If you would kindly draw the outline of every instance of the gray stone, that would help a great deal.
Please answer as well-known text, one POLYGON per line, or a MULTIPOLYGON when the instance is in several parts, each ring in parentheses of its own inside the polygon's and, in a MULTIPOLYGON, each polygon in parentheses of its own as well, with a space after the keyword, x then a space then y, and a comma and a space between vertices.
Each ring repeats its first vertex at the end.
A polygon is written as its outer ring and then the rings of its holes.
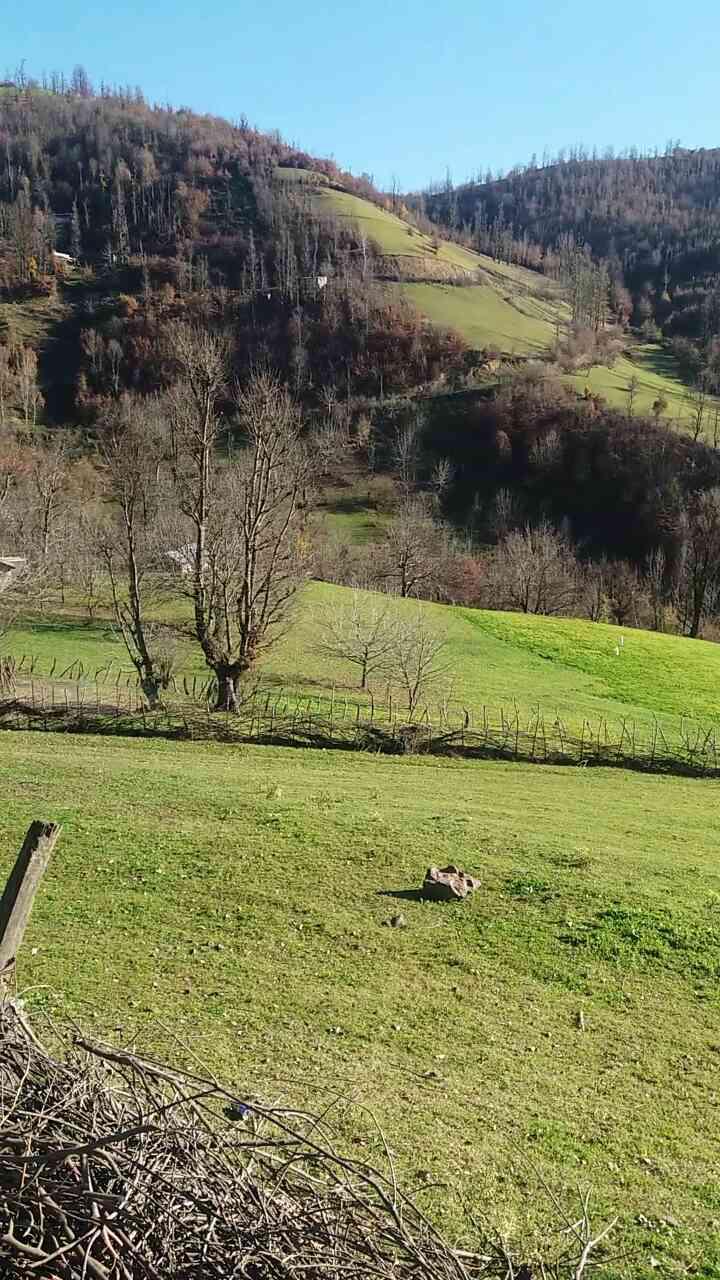
POLYGON ((472 877, 452 864, 444 868, 430 867, 426 873, 422 889, 423 897, 433 900, 442 901, 463 900, 473 893, 480 885, 480 881, 472 877))

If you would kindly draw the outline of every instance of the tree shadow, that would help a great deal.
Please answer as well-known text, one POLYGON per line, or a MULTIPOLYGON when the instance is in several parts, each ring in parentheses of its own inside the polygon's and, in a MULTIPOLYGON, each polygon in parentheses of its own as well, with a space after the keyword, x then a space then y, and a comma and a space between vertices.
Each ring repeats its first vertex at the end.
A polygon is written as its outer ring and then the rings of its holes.
POLYGON ((673 354, 660 344, 651 344, 631 349, 628 354, 631 360, 639 369, 673 381, 678 382, 682 385, 689 385, 683 378, 677 361, 673 354))
POLYGON ((371 500, 366 496, 351 496, 347 497, 334 498, 318 505, 329 514, 344 514, 348 515, 359 514, 376 515, 377 511, 371 500))

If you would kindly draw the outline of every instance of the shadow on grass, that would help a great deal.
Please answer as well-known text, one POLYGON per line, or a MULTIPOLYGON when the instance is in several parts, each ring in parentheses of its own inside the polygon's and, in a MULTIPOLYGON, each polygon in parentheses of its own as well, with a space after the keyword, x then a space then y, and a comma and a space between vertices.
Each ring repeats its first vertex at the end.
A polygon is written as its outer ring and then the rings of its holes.
POLYGON ((403 901, 413 901, 417 902, 426 900, 425 899, 422 889, 416 889, 378 890, 378 896, 391 898, 403 901))
POLYGON ((356 514, 377 515, 377 509, 367 496, 346 497, 336 498, 320 504, 321 509, 330 514, 339 514, 352 515, 356 514))
POLYGON ((682 379, 678 364, 673 355, 665 348, 655 345, 648 347, 642 347, 634 348, 628 353, 631 361, 641 369, 654 375, 686 385, 682 379))

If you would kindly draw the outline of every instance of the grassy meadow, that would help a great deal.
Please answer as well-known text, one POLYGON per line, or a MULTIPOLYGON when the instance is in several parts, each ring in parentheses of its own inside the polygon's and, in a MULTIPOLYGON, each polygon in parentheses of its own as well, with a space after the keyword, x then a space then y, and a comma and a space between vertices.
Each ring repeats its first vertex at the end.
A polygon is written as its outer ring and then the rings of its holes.
POLYGON ((687 424, 694 415, 688 387, 679 380, 673 358, 655 343, 632 348, 611 367, 597 366, 573 377, 570 381, 582 393, 587 386, 594 393, 601 394, 613 407, 626 408, 631 380, 636 379, 637 387, 634 404, 634 412, 650 415, 655 401, 662 397, 667 400, 668 406, 663 416, 687 424))
MULTIPOLYGON (((551 618, 391 600, 390 607, 401 613, 421 609, 431 626, 447 638, 442 663, 447 672, 429 697, 430 718, 435 717, 441 700, 449 699, 453 713, 460 717, 467 709, 475 720, 486 710, 492 719, 516 706, 526 719, 538 708, 548 722, 559 717, 571 731, 580 730, 584 720, 617 724, 625 717, 643 728, 656 718, 667 729, 676 731, 686 717, 704 723, 720 721, 720 645, 575 619, 551 618)), ((331 694, 333 690, 353 701, 367 701, 358 689, 353 669, 342 660, 330 657, 320 649, 325 617, 348 602, 347 589, 313 581, 304 589, 296 603, 293 624, 260 665, 261 684, 297 696, 331 694)), ((56 677, 73 662, 81 661, 87 677, 106 667, 112 680, 121 669, 130 670, 126 653, 107 617, 87 623, 75 609, 26 621, 7 636, 3 650, 19 658, 24 654, 36 656, 38 679, 47 674, 54 660, 56 677)), ((198 674, 207 671, 196 648, 189 647, 180 656, 180 671, 198 674)), ((381 700, 386 698, 386 687, 380 682, 373 691, 381 700)))
POLYGON ((32 1012, 73 1017, 93 1033, 213 1068, 247 1097, 321 1107, 334 1100, 341 1139, 354 1152, 382 1161, 381 1125, 404 1183, 452 1239, 468 1242, 488 1227, 522 1242, 523 1255, 557 1251, 558 1203, 570 1214, 588 1189, 597 1225, 618 1216, 604 1277, 720 1276, 716 1067, 720 1050, 720 823, 715 784, 604 771, 455 763, 326 752, 6 733, 0 740, 0 876, 6 873, 31 818, 61 820, 64 832, 35 907, 18 981, 32 1012), (458 862, 483 881, 474 899, 462 904, 424 904, 414 893, 429 863, 458 862), (386 924, 402 912, 405 928, 386 924))
POLYGON ((404 296, 435 325, 457 331, 473 348, 493 347, 508 355, 538 355, 547 350, 554 339, 556 323, 553 304, 523 292, 509 292, 506 287, 499 291, 491 283, 465 287, 428 283, 409 283, 391 287, 400 289, 404 296))

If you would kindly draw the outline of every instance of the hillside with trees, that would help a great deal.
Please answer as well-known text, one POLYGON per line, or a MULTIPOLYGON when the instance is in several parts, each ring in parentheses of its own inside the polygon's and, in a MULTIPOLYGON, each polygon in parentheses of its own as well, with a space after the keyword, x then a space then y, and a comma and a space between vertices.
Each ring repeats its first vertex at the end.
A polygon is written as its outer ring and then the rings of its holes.
POLYGON ((483 253, 499 260, 528 266, 571 283, 577 319, 591 323, 599 294, 608 296, 608 308, 616 322, 631 322, 646 339, 668 339, 689 380, 702 381, 709 391, 720 386, 720 284, 720 149, 686 150, 673 144, 663 154, 589 155, 581 150, 495 176, 454 187, 451 181, 416 198, 415 206, 483 253))
POLYGON ((169 320, 210 310, 235 331, 238 369, 263 360, 284 371, 297 393, 337 385, 368 393, 413 385, 428 379, 457 358, 462 343, 428 326, 409 305, 376 289, 366 261, 374 253, 350 224, 311 212, 297 184, 277 179, 278 170, 298 173, 308 166, 345 190, 382 200, 368 180, 341 173, 332 162, 314 158, 246 125, 147 104, 139 91, 95 89, 80 68, 68 83, 55 76, 44 86, 29 82, 6 86, 0 95, 0 141, 5 159, 0 176, 0 300, 13 305, 0 308, 6 346, 21 345, 26 332, 48 369, 40 368, 49 417, 62 421, 76 415, 90 422, 102 401, 127 389, 150 391, 162 386, 164 374, 150 355, 157 334, 169 320), (43 345, 28 316, 28 303, 59 299, 66 306, 52 333, 58 360, 43 345), (322 293, 329 276, 333 287, 322 293))
MULTIPOLYGON (((658 331, 637 312, 651 276, 630 293, 664 244, 663 293, 683 301, 679 274, 702 239, 711 254, 713 168, 676 153, 652 160, 591 161, 580 157, 482 186, 444 190, 411 204, 249 125, 148 104, 139 90, 94 87, 80 67, 69 80, 28 81, 21 75, 0 91, 0 504, 4 543, 25 549, 50 590, 94 600, 99 579, 119 573, 113 612, 151 699, 161 695, 164 654, 154 654, 146 628, 143 575, 157 576, 157 547, 192 548, 195 582, 183 584, 195 614, 194 636, 231 705, 273 622, 274 569, 261 616, 230 614, 220 599, 238 587, 232 562, 254 499, 236 455, 269 413, 286 424, 274 442, 293 453, 292 485, 278 492, 277 516, 293 492, 291 534, 303 544, 276 548, 281 571, 445 601, 569 613, 698 633, 713 626, 720 599, 719 411, 701 378, 690 402, 691 431, 676 431, 660 388, 633 376, 613 406, 594 387, 595 368, 621 367, 627 324, 647 339, 658 331), (508 589, 513 556, 556 575, 557 590, 508 589), (472 346, 450 323, 465 297, 484 315, 486 346, 472 346), (486 341, 506 325, 526 344, 514 355, 486 341), (372 515, 372 548, 358 545, 356 515, 372 515), (211 595, 204 581, 212 544, 216 561, 211 595), (665 240, 658 231, 661 207, 668 211, 665 240), (428 213, 448 223, 443 240, 428 213), (117 546, 130 556, 118 570, 117 546), (225 616, 223 645, 214 633, 225 616)), ((715 325, 706 293, 706 336, 715 325)), ((705 336, 704 359, 717 338, 705 336)))

